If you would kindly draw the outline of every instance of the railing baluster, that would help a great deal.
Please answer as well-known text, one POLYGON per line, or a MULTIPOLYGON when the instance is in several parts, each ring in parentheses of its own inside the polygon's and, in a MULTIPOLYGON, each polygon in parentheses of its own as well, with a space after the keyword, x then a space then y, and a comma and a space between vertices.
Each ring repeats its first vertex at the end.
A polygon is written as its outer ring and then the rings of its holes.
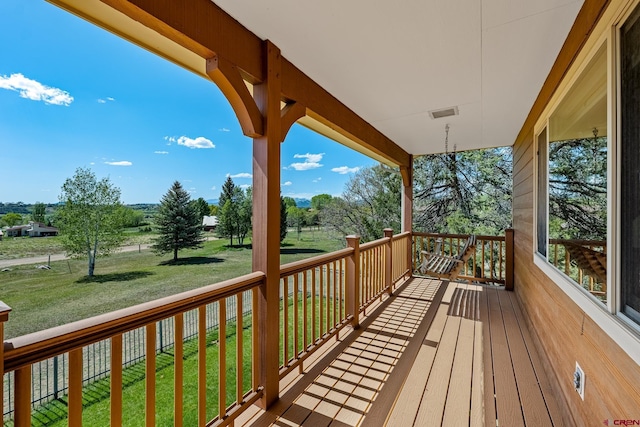
POLYGON ((323 303, 324 297, 324 279, 323 268, 322 265, 319 269, 319 300, 320 298, 319 305, 319 338, 324 336, 324 330, 323 332, 324 322, 324 307, 323 303))
POLYGON ((331 330, 330 323, 331 319, 330 316, 331 310, 330 312, 331 306, 331 273, 330 264, 326 265, 327 270, 326 275, 327 279, 326 286, 326 334, 331 330))
POLYGON ((299 316, 298 312, 299 286, 299 275, 297 272, 294 276, 294 288, 293 292, 294 296, 294 306, 293 310, 294 320, 294 359, 297 359, 299 355, 299 316))
POLYGON ((283 366, 287 366, 289 358, 288 357, 289 333, 288 312, 288 277, 282 279, 283 291, 283 326, 283 366))
POLYGON ((198 426, 203 427, 207 424, 206 413, 207 404, 206 406, 206 352, 207 335, 206 326, 206 305, 198 307, 198 426))
POLYGON ((257 391, 260 384, 259 377, 259 335, 257 321, 258 317, 258 288, 253 288, 252 293, 252 318, 251 322, 252 334, 252 390, 257 391))
POLYGON ((182 312, 174 316, 174 427, 182 427, 183 423, 183 390, 184 384, 183 380, 184 370, 184 356, 183 339, 184 316, 182 312))
POLYGON ((310 271, 312 271, 312 282, 311 280, 312 292, 311 296, 312 298, 312 343, 315 343, 317 335, 316 334, 316 269, 314 268, 310 271))
POLYGON ((333 264, 333 324, 334 326, 338 324, 337 314, 338 314, 336 305, 339 301, 336 297, 338 289, 338 266, 337 261, 334 261, 333 264))
POLYGON ((122 334, 119 334, 111 338, 111 379, 110 392, 111 396, 110 407, 110 425, 113 427, 122 426, 122 342, 122 334))
POLYGON ((226 415, 226 304, 227 298, 223 298, 218 301, 218 343, 219 347, 218 356, 218 374, 219 378, 218 385, 218 413, 219 419, 223 419, 226 415))
POLYGON ((243 363, 244 359, 243 342, 243 294, 239 292, 236 296, 236 401, 238 404, 242 403, 244 391, 243 382, 243 363))
POLYGON ((302 274, 303 274, 303 330, 303 348, 305 349, 309 346, 308 339, 308 329, 309 325, 308 318, 308 306, 307 308, 308 300, 308 287, 307 278, 308 280, 307 271, 309 270, 305 270, 302 274))
POLYGON ((15 412, 14 419, 15 427, 31 427, 31 389, 32 381, 31 364, 15 371, 14 381, 15 387, 15 412))
POLYGON ((148 427, 155 427, 155 412, 156 370, 156 322, 146 325, 146 360, 145 364, 146 384, 146 397, 145 401, 146 425, 148 427))
POLYGON ((69 427, 82 426, 82 390, 83 368, 83 352, 82 348, 69 351, 69 382, 68 405, 68 423, 69 427))

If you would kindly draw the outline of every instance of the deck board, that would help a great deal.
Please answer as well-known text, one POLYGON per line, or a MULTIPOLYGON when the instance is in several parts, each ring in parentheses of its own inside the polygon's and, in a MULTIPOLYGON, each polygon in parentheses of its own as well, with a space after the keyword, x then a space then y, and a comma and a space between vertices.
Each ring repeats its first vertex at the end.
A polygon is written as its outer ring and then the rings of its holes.
POLYGON ((516 299, 512 293, 490 286, 415 278, 397 289, 395 296, 369 310, 360 330, 347 334, 294 381, 288 384, 279 402, 268 411, 256 412, 250 416, 236 421, 236 425, 319 426, 407 426, 468 425, 473 426, 562 425, 562 413, 553 396, 550 385, 516 299))

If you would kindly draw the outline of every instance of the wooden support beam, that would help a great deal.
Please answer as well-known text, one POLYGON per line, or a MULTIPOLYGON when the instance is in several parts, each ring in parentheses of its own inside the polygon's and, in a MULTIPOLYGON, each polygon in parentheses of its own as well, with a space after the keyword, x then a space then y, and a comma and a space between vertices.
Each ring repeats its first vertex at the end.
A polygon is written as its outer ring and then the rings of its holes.
MULTIPOLYGON (((159 36, 171 40, 184 49, 205 59, 217 57, 234 66, 243 79, 254 85, 266 81, 266 69, 262 55, 262 40, 210 0, 99 0, 103 3, 131 18, 131 23, 116 22, 103 8, 87 6, 78 0, 48 0, 114 32, 119 35, 181 65, 185 66, 176 56, 175 52, 161 50, 160 43, 154 44, 148 41, 141 41, 135 32, 133 24, 138 22, 156 32, 159 36)), ((282 57, 281 66, 281 89, 278 95, 282 99, 299 103, 305 106, 310 117, 351 140, 365 152, 373 153, 395 165, 408 166, 410 157, 408 153, 337 99, 290 62, 282 57)), ((239 116, 241 123, 245 118, 239 116)), ((259 132, 256 125, 254 131, 259 132)))
POLYGON ((284 107, 281 112, 281 141, 284 141, 288 132, 294 123, 299 119, 306 115, 306 107, 302 104, 298 102, 291 102, 284 107))
POLYGON ((409 162, 408 166, 400 166, 400 172, 402 177, 403 187, 403 192, 401 202, 402 232, 412 231, 412 220, 413 198, 413 158, 410 154, 409 158, 409 162))
POLYGON ((246 136, 254 138, 263 135, 263 127, 262 116, 250 92, 237 67, 215 54, 212 58, 207 59, 206 66, 206 70, 207 74, 211 79, 220 89, 230 103, 239 121, 244 134, 246 136))
POLYGON ((514 290, 514 229, 506 229, 505 232, 505 252, 506 250, 505 259, 505 289, 512 291, 514 290))
POLYGON ((254 95, 257 104, 264 117, 265 129, 265 136, 253 139, 253 230, 252 251, 253 271, 262 271, 267 275, 264 283, 259 287, 258 303, 259 348, 255 349, 258 353, 259 380, 264 389, 261 406, 266 409, 279 398, 279 288, 280 266, 280 160, 281 126, 280 95, 281 58, 279 49, 267 40, 264 47, 266 70, 266 81, 254 87, 254 95))

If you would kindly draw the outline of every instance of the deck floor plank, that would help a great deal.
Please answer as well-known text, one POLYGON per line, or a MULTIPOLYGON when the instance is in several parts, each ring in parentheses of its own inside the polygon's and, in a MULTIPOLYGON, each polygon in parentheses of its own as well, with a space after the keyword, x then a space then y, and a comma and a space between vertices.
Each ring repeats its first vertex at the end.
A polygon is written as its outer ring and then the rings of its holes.
POLYGON ((502 313, 514 371, 516 383, 518 387, 518 393, 524 418, 527 425, 550 425, 551 421, 540 389, 538 383, 529 354, 525 345, 522 333, 517 323, 511 302, 506 292, 497 292, 502 313))
MULTIPOLYGON (((444 411, 451 373, 458 337, 460 325, 460 317, 454 317, 448 316, 443 333, 442 338, 438 346, 432 369, 428 379, 426 389, 422 399, 414 425, 423 426, 432 426, 441 425, 444 411)), ((451 303, 454 307, 460 303, 460 293, 454 293, 451 303)))
POLYGON ((482 344, 483 368, 483 374, 482 374, 484 390, 483 400, 484 418, 484 425, 494 427, 497 418, 496 411, 495 378, 494 377, 492 352, 491 325, 491 320, 489 314, 489 300, 488 295, 490 291, 488 288, 483 288, 480 297, 480 305, 479 316, 481 324, 482 334, 483 339, 482 344))
POLYGON ((361 329, 347 334, 308 366, 305 373, 294 380, 286 379, 282 398, 268 411, 258 412, 235 425, 318 426, 456 426, 460 425, 477 426, 562 425, 562 413, 556 402, 540 358, 513 293, 490 286, 415 278, 396 289, 396 295, 368 311, 369 316, 363 318, 361 329))
POLYGON ((497 290, 488 289, 489 309, 492 353, 496 402, 496 412, 498 421, 500 426, 506 425, 512 427, 524 426, 524 421, 521 410, 515 378, 506 335, 504 321, 500 307, 498 297, 497 290))
POLYGON ((545 402, 549 415, 554 426, 564 426, 563 417, 556 399, 552 390, 551 384, 539 354, 524 320, 523 314, 516 297, 512 292, 508 293, 512 306, 517 321, 530 357, 531 362, 545 402))
POLYGON ((474 318, 474 308, 476 296, 475 292, 465 287, 458 287, 463 291, 461 311, 455 314, 460 317, 460 325, 458 338, 449 385, 449 390, 446 398, 445 409, 442 425, 456 427, 468 424, 470 419, 470 411, 474 341, 474 328, 476 322, 474 318))
POLYGON ((475 319, 473 339, 474 343, 473 350, 471 393, 470 424, 469 422, 470 427, 483 426, 485 421, 484 408, 484 392, 483 351, 483 340, 482 327, 480 323, 480 304, 482 293, 482 287, 475 285, 469 285, 469 289, 473 289, 475 293, 473 318, 475 319))

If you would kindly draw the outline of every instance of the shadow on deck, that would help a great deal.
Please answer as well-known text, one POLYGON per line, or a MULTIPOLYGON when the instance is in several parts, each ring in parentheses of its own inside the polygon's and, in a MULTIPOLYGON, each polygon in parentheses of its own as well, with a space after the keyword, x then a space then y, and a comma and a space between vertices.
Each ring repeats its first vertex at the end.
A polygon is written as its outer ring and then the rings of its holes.
POLYGON ((281 381, 281 399, 266 412, 254 408, 241 416, 235 425, 322 426, 410 426, 462 425, 511 426, 562 425, 562 417, 513 293, 492 287, 420 278, 413 278, 398 288, 391 297, 369 311, 359 330, 345 336, 343 340, 327 344, 307 366, 304 374, 291 373, 281 381))

